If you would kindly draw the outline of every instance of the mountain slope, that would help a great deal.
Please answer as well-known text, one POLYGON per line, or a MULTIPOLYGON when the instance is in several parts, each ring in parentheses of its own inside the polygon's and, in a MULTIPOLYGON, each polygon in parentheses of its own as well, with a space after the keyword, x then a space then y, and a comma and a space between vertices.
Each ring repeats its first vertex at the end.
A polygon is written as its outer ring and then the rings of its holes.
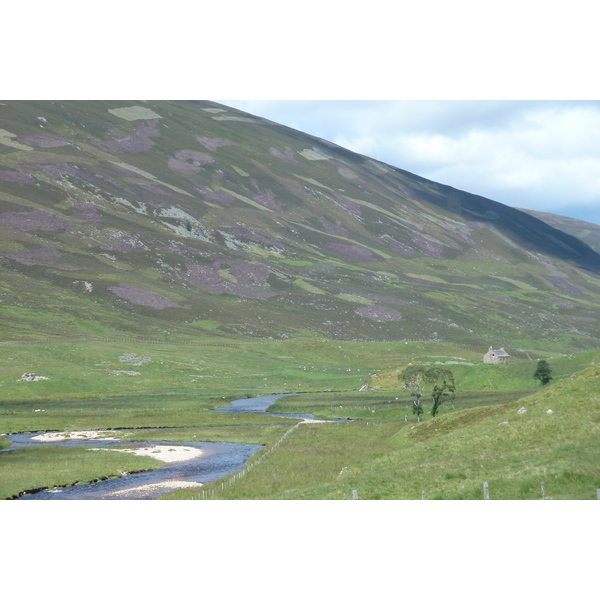
POLYGON ((600 250, 600 226, 581 220, 545 212, 536 211, 528 209, 519 209, 543 221, 549 225, 579 239, 588 245, 598 253, 600 250))
POLYGON ((3 330, 6 338, 129 334, 146 337, 211 335, 269 337, 316 335, 347 339, 416 339, 445 340, 474 345, 571 351, 600 345, 600 256, 583 242, 519 210, 427 180, 286 127, 210 102, 56 102, 8 102, 0 104, 0 216, 3 330))

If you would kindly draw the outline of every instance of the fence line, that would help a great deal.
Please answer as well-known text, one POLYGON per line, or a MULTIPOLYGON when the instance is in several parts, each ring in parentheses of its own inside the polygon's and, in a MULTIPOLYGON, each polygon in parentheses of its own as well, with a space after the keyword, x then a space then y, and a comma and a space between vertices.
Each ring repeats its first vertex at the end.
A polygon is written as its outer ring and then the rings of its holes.
MULTIPOLYGON (((214 343, 181 341, 172 341, 154 340, 142 338, 127 338, 129 337, 115 338, 73 337, 58 337, 33 340, 21 340, 1 341, 0 345, 37 345, 54 343, 59 342, 93 342, 143 344, 150 344, 170 346, 214 347, 238 348, 248 345, 262 345, 269 344, 273 342, 280 342, 285 340, 274 339, 266 341, 260 340, 245 339, 239 343, 233 342, 214 343)), ((395 340, 341 340, 343 341, 374 344, 377 343, 381 344, 405 342, 415 342, 432 343, 435 341, 420 339, 409 339, 408 338, 395 340)), ((475 348, 469 345, 449 342, 438 342, 452 344, 467 351, 478 353, 482 353, 482 348, 475 348)), ((518 353, 527 355, 529 360, 534 360, 535 357, 541 356, 534 353, 534 358, 524 350, 507 347, 514 354, 518 353)), ((302 339, 300 338, 287 338, 290 339, 302 339)))
MULTIPOLYGON (((280 439, 254 462, 224 481, 220 482, 220 490, 222 491, 232 486, 236 482, 246 475, 249 471, 259 464, 268 456, 273 453, 278 446, 283 442, 283 440, 300 426, 301 422, 299 422, 286 431, 280 439)), ((213 499, 215 496, 215 489, 219 489, 219 483, 217 486, 210 489, 204 490, 199 494, 191 498, 193 500, 207 499, 209 498, 213 499)))
MULTIPOLYGON (((490 500, 489 489, 489 482, 483 482, 483 500, 490 500)), ((541 481, 541 500, 552 500, 552 498, 546 496, 545 484, 541 481)), ((352 490, 352 500, 358 500, 358 490, 352 490)), ((425 491, 421 491, 421 500, 426 500, 426 495, 425 491)), ((596 489, 597 500, 600 500, 600 489, 596 489)))
POLYGON ((11 341, 0 342, 3 345, 35 345, 50 344, 58 342, 66 343, 91 342, 120 343, 134 344, 136 343, 154 345, 181 346, 208 347, 219 347, 238 348, 243 344, 229 343, 211 343, 189 342, 177 342, 154 340, 139 338, 124 338, 56 338, 33 340, 11 341))

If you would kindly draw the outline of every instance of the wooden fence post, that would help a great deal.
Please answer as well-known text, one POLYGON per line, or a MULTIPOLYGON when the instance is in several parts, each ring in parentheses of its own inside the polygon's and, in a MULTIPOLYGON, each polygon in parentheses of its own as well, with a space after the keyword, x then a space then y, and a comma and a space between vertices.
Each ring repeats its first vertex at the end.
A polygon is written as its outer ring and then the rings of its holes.
POLYGON ((600 500, 600 489, 595 490, 597 491, 597 499, 600 500))
POLYGON ((356 490, 352 490, 352 498, 353 500, 357 500, 359 499, 358 495, 358 491, 356 490))
POLYGON ((541 482, 541 487, 542 499, 545 500, 546 498, 545 491, 545 487, 544 482, 541 482))
POLYGON ((425 491, 422 491, 422 500, 425 500, 426 498, 425 491))
POLYGON ((489 486, 488 482, 484 482, 483 484, 483 488, 484 500, 490 500, 489 491, 489 486))

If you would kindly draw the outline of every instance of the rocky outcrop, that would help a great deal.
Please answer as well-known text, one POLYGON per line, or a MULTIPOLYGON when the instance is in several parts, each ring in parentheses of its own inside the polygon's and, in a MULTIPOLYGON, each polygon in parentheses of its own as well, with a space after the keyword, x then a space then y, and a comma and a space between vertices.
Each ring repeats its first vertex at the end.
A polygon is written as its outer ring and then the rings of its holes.
POLYGON ((38 376, 34 373, 25 373, 21 376, 20 381, 35 381, 46 380, 49 378, 42 376, 38 376))

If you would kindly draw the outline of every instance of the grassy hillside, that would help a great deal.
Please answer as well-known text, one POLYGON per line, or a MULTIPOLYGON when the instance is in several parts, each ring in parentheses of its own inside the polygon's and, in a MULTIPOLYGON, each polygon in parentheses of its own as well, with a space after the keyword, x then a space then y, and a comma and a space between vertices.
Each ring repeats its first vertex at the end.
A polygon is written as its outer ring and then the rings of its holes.
MULTIPOLYGON (((544 482, 546 497, 554 499, 595 499, 600 483, 598 464, 600 421, 600 367, 594 365, 569 378, 513 402, 449 412, 418 424, 413 421, 400 424, 376 418, 349 423, 337 423, 301 426, 263 461, 230 487, 216 493, 217 499, 352 499, 352 490, 357 490, 360 499, 421 499, 423 491, 428 499, 483 499, 483 482, 488 482, 491 499, 541 499, 541 486, 544 482)), ((171 497, 186 497, 182 492, 171 497)))

